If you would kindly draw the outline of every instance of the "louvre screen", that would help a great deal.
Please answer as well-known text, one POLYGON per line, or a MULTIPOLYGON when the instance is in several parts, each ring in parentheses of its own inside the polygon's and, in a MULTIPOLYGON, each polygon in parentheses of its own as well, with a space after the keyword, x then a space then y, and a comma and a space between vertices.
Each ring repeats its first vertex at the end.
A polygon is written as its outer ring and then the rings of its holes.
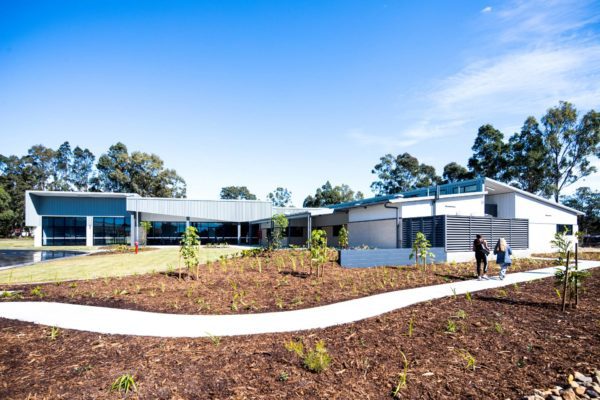
POLYGON ((433 247, 445 247, 448 252, 471 251, 474 238, 476 234, 481 234, 488 242, 493 247, 499 238, 504 237, 512 249, 518 250, 527 249, 529 241, 529 224, 527 219, 504 219, 489 217, 452 216, 436 216, 432 217, 406 218, 401 220, 402 231, 401 248, 411 248, 417 232, 423 232, 433 247))
POLYGON ((527 249, 529 241, 529 224, 527 219, 505 219, 486 217, 447 216, 447 238, 446 236, 447 243, 446 247, 448 252, 468 251, 472 251, 472 243, 476 234, 481 234, 488 242, 493 247, 499 238, 504 237, 512 249, 518 250, 527 249))
POLYGON ((411 248, 413 242, 416 237, 417 232, 423 232, 433 247, 444 247, 445 220, 444 216, 437 216, 435 217, 430 217, 408 218, 402 219, 402 248, 411 248))

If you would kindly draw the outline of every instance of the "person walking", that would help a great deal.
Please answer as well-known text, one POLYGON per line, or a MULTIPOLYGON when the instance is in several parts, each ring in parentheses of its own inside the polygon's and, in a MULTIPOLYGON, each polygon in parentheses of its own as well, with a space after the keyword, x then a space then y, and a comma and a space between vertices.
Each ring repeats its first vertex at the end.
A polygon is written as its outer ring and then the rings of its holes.
POLYGON ((496 263, 501 267, 499 275, 500 280, 504 280, 508 267, 510 267, 512 263, 511 257, 512 251, 510 247, 506 242, 505 238, 500 238, 497 243, 494 250, 494 254, 496 255, 496 263))
POLYGON ((486 240, 478 233, 473 243, 473 250, 475 253, 478 280, 489 279, 487 275, 488 265, 487 255, 491 254, 486 240), (483 269, 481 268, 483 263, 483 269))

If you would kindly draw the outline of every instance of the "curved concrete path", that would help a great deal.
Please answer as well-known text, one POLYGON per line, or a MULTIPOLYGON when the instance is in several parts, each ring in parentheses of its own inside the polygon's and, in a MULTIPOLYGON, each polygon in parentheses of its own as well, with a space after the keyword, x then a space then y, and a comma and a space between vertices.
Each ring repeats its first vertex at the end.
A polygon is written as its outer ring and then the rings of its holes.
MULTIPOLYGON (((508 274, 503 282, 495 278, 485 281, 471 280, 385 293, 314 308, 290 311, 239 315, 185 315, 157 313, 100 307, 47 302, 12 302, 0 303, 0 317, 64 328, 108 334, 117 334, 162 337, 193 337, 228 336, 298 331, 321 328, 358 321, 418 303, 444 297, 495 288, 554 276, 556 266, 531 271, 508 274)), ((592 261, 581 261, 579 269, 599 268, 600 262, 592 261)))

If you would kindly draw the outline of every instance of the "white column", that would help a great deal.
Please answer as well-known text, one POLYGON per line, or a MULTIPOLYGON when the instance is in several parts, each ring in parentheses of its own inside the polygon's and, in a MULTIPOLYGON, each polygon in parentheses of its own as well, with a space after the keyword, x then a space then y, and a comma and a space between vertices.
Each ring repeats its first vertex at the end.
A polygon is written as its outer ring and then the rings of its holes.
POLYGON ((238 245, 241 244, 241 225, 239 222, 237 225, 237 243, 238 245))
MULTIPOLYGON (((34 240, 34 246, 37 247, 41 247, 42 245, 42 226, 38 225, 39 226, 35 226, 33 230, 34 240)), ((40 219, 40 225, 41 223, 41 217, 40 219)))
POLYGON ((130 244, 131 246, 135 246, 135 242, 138 240, 139 236, 139 224, 137 220, 136 215, 132 213, 130 219, 130 244))
POLYGON ((91 216, 87 216, 86 219, 86 246, 91 247, 89 246, 93 246, 93 217, 91 216))

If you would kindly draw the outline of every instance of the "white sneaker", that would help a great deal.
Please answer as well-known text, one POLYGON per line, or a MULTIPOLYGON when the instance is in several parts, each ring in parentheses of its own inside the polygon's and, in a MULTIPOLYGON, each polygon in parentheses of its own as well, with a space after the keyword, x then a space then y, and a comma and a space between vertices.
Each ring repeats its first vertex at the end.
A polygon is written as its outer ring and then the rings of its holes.
POLYGON ((480 275, 477 279, 478 281, 482 281, 483 279, 480 275))
POLYGON ((481 277, 484 278, 482 279, 489 280, 489 276, 488 278, 487 274, 485 274, 481 277))

